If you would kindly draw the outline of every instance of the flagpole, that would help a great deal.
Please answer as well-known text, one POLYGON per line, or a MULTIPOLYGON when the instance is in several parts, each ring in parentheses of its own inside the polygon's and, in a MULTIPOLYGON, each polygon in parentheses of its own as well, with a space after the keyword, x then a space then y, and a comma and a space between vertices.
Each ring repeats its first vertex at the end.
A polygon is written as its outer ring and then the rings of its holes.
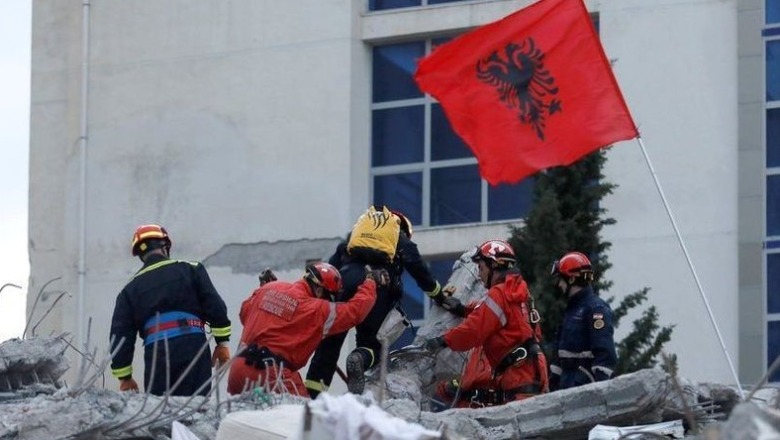
POLYGON ((663 190, 657 177, 656 173, 648 155, 641 137, 637 136, 637 141, 650 171, 656 187, 661 198, 687 262, 707 311, 720 343, 721 347, 726 358, 740 395, 740 398, 744 400, 745 396, 731 358, 726 347, 722 336, 702 286, 682 237, 663 190))

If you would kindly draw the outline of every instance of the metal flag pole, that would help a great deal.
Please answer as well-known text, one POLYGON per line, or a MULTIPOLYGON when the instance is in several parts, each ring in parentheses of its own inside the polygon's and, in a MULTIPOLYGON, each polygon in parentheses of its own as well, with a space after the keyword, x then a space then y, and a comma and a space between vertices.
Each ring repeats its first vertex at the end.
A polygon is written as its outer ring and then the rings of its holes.
POLYGON ((726 348, 723 338, 711 309, 709 302, 706 296, 689 254, 667 200, 641 138, 638 135, 637 141, 661 198, 687 262, 707 311, 716 333, 723 352, 725 356, 739 392, 740 398, 744 400, 745 396, 731 358, 726 348))

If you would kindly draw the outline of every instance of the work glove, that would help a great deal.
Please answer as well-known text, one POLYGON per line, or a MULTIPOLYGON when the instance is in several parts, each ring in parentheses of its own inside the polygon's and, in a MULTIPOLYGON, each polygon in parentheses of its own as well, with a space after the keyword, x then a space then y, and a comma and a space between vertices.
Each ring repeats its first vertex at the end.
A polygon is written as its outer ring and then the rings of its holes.
POLYGON ((466 309, 459 299, 449 296, 445 297, 439 305, 446 310, 456 316, 461 317, 466 317, 466 309))
POLYGON ((270 268, 266 268, 259 276, 259 281, 261 286, 269 282, 276 281, 277 281, 277 278, 270 268))
POLYGON ((422 347, 427 351, 434 353, 438 351, 439 349, 447 347, 446 343, 443 337, 439 336, 434 338, 428 339, 423 342, 422 347))
POLYGON ((374 269, 367 265, 365 267, 366 275, 366 279, 371 279, 375 281, 378 286, 385 286, 389 284, 390 280, 389 274, 386 269, 382 268, 378 269, 374 269))
POLYGON ((212 367, 219 367, 225 364, 229 361, 230 357, 230 351, 229 347, 226 342, 221 342, 215 347, 212 359, 212 367))
POLYGON ((442 290, 442 292, 445 296, 450 297, 454 295, 456 291, 456 287, 455 286, 451 284, 447 284, 442 290))
POLYGON ((123 379, 120 379, 120 386, 119 388, 121 392, 127 391, 138 392, 139 390, 138 383, 137 385, 136 381, 131 377, 123 379))

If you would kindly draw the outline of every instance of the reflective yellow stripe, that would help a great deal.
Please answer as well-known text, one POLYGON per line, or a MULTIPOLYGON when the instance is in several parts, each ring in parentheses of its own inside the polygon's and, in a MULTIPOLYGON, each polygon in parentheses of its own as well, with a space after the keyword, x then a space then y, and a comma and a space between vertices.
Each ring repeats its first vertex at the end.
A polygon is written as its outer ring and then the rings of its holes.
POLYGON ((370 359, 369 368, 373 366, 376 359, 375 356, 374 350, 370 348, 366 347, 358 347, 358 349, 362 349, 366 351, 370 354, 371 358, 370 359))
POLYGON ((116 369, 112 369, 112 375, 117 378, 131 376, 132 374, 132 365, 131 365, 129 366, 128 366, 116 369))
POLYGON ((228 327, 221 327, 219 328, 215 327, 211 327, 212 333, 214 337, 229 337, 231 334, 231 326, 226 326, 228 327))
POLYGON ((429 292, 425 292, 425 294, 429 297, 433 297, 437 296, 440 292, 441 290, 441 286, 439 282, 437 280, 435 288, 431 291, 429 292))
POLYGON ((143 274, 161 267, 178 262, 178 260, 163 260, 148 267, 138 272, 133 278, 137 277, 143 274))
POLYGON ((328 390, 328 387, 323 384, 322 382, 313 380, 305 380, 304 384, 307 389, 313 390, 321 392, 324 392, 328 390))

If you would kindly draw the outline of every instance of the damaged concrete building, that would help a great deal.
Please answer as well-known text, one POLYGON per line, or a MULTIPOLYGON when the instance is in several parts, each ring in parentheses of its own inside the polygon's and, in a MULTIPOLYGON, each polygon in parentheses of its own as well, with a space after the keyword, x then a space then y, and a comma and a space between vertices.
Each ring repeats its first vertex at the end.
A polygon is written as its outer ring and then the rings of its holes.
MULTIPOLYGON (((233 349, 237 345, 239 304, 256 287, 258 271, 271 266, 282 279, 295 279, 309 260, 326 258, 368 203, 386 203, 406 213, 415 224, 415 239, 442 281, 462 251, 490 238, 506 238, 509 225, 521 224, 531 202, 533 179, 493 188, 479 178, 476 159, 451 131, 439 104, 419 91, 412 80, 416 60, 430 52, 433 45, 532 4, 532 0, 411 0, 397 3, 372 0, 227 1, 187 0, 118 2, 66 0, 33 3, 29 229, 31 329, 27 336, 71 333, 78 348, 88 341, 104 352, 115 295, 141 264, 130 256, 130 234, 139 223, 160 222, 172 233, 174 257, 204 261, 234 320, 233 349)), ((779 280, 780 190, 777 131, 778 73, 777 11, 770 0, 586 0, 628 105, 642 133, 741 382, 755 383, 780 351, 779 302, 766 296, 779 280)), ((607 152, 606 179, 620 186, 603 203, 617 224, 604 229, 605 239, 611 241, 611 295, 619 297, 647 286, 664 325, 676 325, 668 350, 678 356, 681 376, 726 384, 735 381, 637 144, 624 141, 607 152)), ((419 325, 430 312, 430 303, 409 281, 405 307, 419 325)), ((73 384, 78 369, 69 369, 64 378, 73 384)), ((72 366, 80 356, 68 350, 72 366)))

